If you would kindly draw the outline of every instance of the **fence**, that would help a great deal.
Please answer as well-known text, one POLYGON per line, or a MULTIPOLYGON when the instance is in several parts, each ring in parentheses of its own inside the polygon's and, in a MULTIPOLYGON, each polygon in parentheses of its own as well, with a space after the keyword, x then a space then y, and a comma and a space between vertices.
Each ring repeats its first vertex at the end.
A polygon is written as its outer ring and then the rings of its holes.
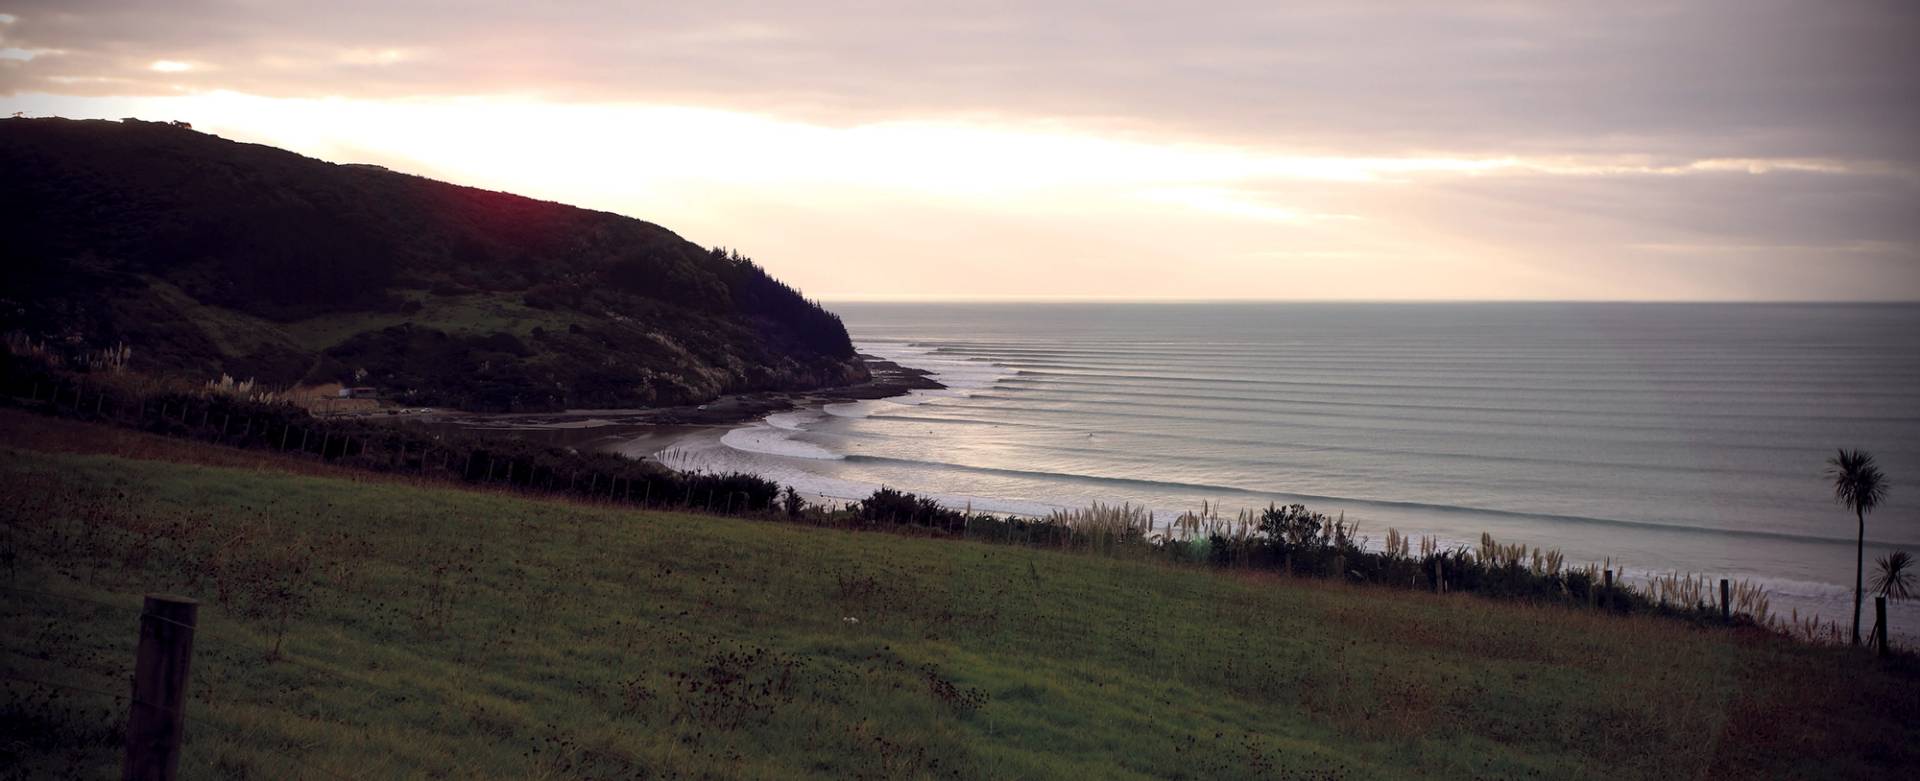
MULTIPOLYGON (((178 769, 189 733, 203 728, 226 729, 219 721, 193 718, 193 653, 196 646, 225 642, 206 635, 196 600, 165 594, 148 594, 140 607, 81 596, 0 586, 0 591, 15 596, 72 601, 119 611, 139 640, 122 682, 128 687, 116 693, 106 685, 86 685, 20 673, 10 668, 0 670, 0 684, 106 699, 125 709, 124 742, 122 753, 122 779, 162 780, 179 778, 178 769)), ((274 660, 360 687, 373 686, 404 698, 412 693, 360 678, 348 679, 333 671, 284 655, 274 660)), ((350 777, 322 767, 306 764, 301 768, 332 779, 350 777)), ((230 649, 257 656, 259 649, 228 642, 230 649)), ((202 686, 199 699, 211 703, 211 693, 202 686)), ((10 654, 19 652, 10 647, 4 649, 10 654)))
POLYGON ((755 475, 682 473, 613 454, 580 453, 537 446, 518 439, 471 436, 443 437, 409 430, 403 425, 313 417, 291 405, 262 403, 216 395, 173 393, 142 395, 56 375, 8 376, 7 396, 18 406, 66 417, 127 427, 166 436, 289 455, 356 469, 507 488, 520 492, 549 494, 654 508, 685 508, 725 514, 761 512, 775 508, 779 486, 755 475))

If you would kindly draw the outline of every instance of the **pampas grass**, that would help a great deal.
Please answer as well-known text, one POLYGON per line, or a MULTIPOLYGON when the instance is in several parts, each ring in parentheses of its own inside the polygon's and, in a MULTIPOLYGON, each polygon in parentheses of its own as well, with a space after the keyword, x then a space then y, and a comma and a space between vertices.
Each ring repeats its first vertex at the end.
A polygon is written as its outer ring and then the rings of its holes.
POLYGON ((1112 505, 1096 502, 1085 508, 1053 511, 1043 520, 1068 530, 1068 534, 1062 536, 1062 547, 1084 545, 1099 550, 1109 550, 1116 546, 1144 542, 1152 526, 1152 515, 1143 507, 1137 507, 1127 503, 1112 505))

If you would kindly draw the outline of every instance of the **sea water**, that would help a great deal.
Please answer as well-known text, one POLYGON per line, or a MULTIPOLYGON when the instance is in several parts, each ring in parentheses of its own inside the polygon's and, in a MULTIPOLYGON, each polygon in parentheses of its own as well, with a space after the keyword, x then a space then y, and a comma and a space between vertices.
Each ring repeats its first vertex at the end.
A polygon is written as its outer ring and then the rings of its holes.
MULTIPOLYGON (((785 413, 680 447, 700 467, 755 472, 814 494, 855 500, 883 484, 982 511, 1034 514, 1101 501, 1149 507, 1162 523, 1207 501, 1231 516, 1237 509, 1295 502, 1357 522, 1376 545, 1388 528, 1472 546, 1485 531, 1499 540, 1559 549, 1573 562, 1609 562, 1639 577, 1674 571, 1757 580, 1774 592, 1773 609, 1850 620, 1857 520, 1834 501, 1824 462, 1840 447, 1870 450, 1894 485, 1888 502, 1867 518, 1867 564, 1894 549, 1920 550, 1920 307, 1903 305, 1526 303, 1490 304, 924 304, 837 304, 860 351, 932 371, 949 389, 785 413)), ((1896 632, 1920 630, 1920 610, 1896 606, 1896 632)))

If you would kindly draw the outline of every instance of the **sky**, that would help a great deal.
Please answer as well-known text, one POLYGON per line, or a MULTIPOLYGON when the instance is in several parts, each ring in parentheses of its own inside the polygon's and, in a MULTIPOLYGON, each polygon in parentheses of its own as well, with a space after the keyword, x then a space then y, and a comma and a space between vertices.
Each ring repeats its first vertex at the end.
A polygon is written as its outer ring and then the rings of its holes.
POLYGON ((1920 4, 1904 0, 1409 3, 1360 0, 1183 2, 632 2, 137 0, 0 0, 0 111, 39 116, 178 119, 220 136, 625 214, 663 225, 700 245, 735 247, 813 297, 841 299, 1920 300, 1920 4))

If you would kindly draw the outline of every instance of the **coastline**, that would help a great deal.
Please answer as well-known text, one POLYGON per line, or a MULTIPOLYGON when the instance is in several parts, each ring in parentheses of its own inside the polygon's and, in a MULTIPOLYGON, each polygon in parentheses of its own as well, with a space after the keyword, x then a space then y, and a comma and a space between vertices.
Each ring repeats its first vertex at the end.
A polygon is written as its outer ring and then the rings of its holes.
POLYGON ((931 377, 933 373, 862 352, 859 356, 869 369, 870 380, 858 384, 802 391, 761 391, 725 395, 704 404, 632 409, 586 409, 544 413, 514 413, 498 414, 455 412, 435 413, 409 418, 406 422, 419 425, 442 426, 461 431, 510 432, 549 444, 640 458, 666 450, 688 437, 710 431, 724 431, 763 419, 768 415, 811 406, 896 397, 918 390, 939 390, 948 387, 931 377))
MULTIPOLYGON (((1601 563, 1619 572, 1624 581, 1643 584, 1675 572, 1696 572, 1758 581, 1767 586, 1779 614, 1843 618, 1850 589, 1824 573, 1840 569, 1826 564, 1825 540, 1782 532, 1613 521, 1602 515, 1341 498, 1324 492, 1292 493, 1213 487, 1201 481, 1138 485, 1126 478, 1089 478, 1071 486, 1079 495, 1050 492, 1043 469, 970 467, 1002 484, 997 492, 974 493, 978 486, 955 485, 950 474, 906 475, 914 461, 876 459, 870 450, 806 433, 817 429, 836 430, 849 418, 866 417, 876 406, 867 404, 834 407, 835 403, 888 398, 910 406, 927 398, 898 398, 919 389, 945 389, 963 398, 998 381, 994 376, 974 376, 977 367, 997 366, 976 356, 926 355, 927 364, 915 359, 918 350, 894 350, 885 339, 861 349, 875 380, 855 386, 785 394, 739 394, 699 407, 628 411, 574 411, 562 414, 474 416, 484 428, 510 429, 570 446, 640 458, 652 456, 682 468, 719 472, 744 471, 795 487, 810 503, 835 506, 861 500, 878 484, 907 490, 950 506, 1001 515, 1040 516, 1052 509, 1080 507, 1091 501, 1133 502, 1156 511, 1163 522, 1194 507, 1137 495, 1183 491, 1218 505, 1258 508, 1272 501, 1295 502, 1360 521, 1376 539, 1384 528, 1436 539, 1444 548, 1474 547, 1483 532, 1505 543, 1518 542, 1565 551, 1574 561, 1601 563), (1703 536, 1737 536, 1739 543, 1703 544, 1703 536), (897 361, 918 363, 931 369, 901 366, 897 361)), ((1902 604, 1889 607, 1898 617, 1896 636, 1908 639, 1916 608, 1902 604)), ((918 415, 881 404, 888 418, 918 415)), ((918 439, 922 428, 897 433, 918 439)), ((1895 545, 1869 539, 1871 549, 1895 545)))

